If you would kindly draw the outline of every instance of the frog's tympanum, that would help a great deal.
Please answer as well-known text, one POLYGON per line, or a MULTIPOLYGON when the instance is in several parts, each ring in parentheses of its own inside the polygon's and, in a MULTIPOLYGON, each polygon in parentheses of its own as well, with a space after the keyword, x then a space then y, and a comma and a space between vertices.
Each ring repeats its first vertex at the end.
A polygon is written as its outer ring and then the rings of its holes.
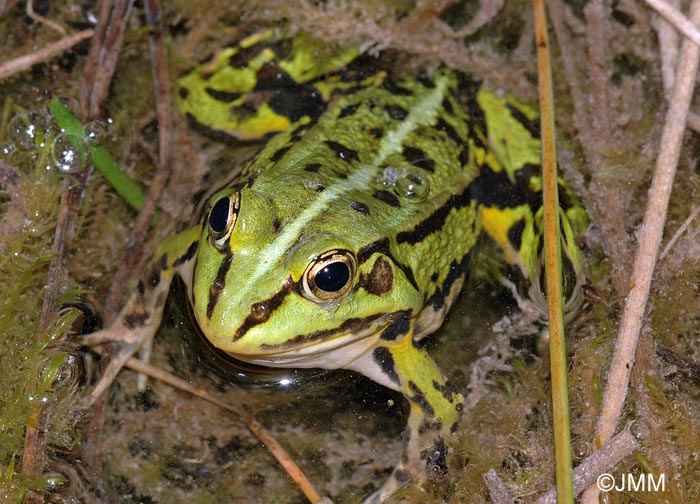
MULTIPOLYGON (((355 49, 333 54, 315 48, 307 37, 279 41, 267 33, 250 37, 178 81, 179 107, 192 122, 209 131, 244 139, 267 138, 266 146, 244 166, 240 178, 212 196, 200 223, 165 240, 157 249, 141 282, 112 326, 86 338, 90 344, 116 340, 124 344, 97 390, 107 385, 126 358, 155 336, 173 275, 181 276, 198 326, 211 344, 240 360, 267 366, 353 370, 403 394, 410 406, 404 446, 392 475, 366 502, 380 502, 409 482, 419 484, 445 473, 446 440, 457 428, 462 407, 461 392, 446 379, 420 343, 439 327, 462 285, 473 245, 483 230, 501 247, 503 259, 531 279, 536 266, 541 228, 538 117, 532 108, 512 98, 488 93, 467 77, 445 68, 428 75, 391 78, 381 70, 364 71, 355 61, 355 49)), ((580 207, 571 204, 561 210, 564 247, 573 263, 579 264, 572 223, 585 221, 580 207)))

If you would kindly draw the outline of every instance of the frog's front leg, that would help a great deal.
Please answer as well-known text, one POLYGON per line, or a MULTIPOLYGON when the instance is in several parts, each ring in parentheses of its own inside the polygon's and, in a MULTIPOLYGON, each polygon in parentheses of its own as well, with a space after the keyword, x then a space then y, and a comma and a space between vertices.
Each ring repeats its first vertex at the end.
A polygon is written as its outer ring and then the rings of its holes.
POLYGON ((400 319, 383 331, 375 348, 362 356, 349 367, 364 374, 377 382, 402 393, 409 401, 410 411, 406 430, 404 434, 404 450, 399 461, 390 477, 381 488, 365 500, 363 504, 373 504, 382 502, 402 487, 410 483, 422 484, 429 479, 440 479, 447 473, 445 438, 456 430, 463 405, 463 399, 454 386, 446 380, 433 360, 413 339, 413 321, 407 317, 400 319))
POLYGON ((199 228, 191 228, 165 241, 160 245, 146 269, 144 277, 138 284, 136 292, 132 293, 115 321, 107 328, 85 336, 81 342, 89 346, 112 342, 121 343, 119 350, 111 359, 100 380, 91 393, 93 399, 97 398, 107 389, 126 362, 135 352, 142 348, 149 348, 160 324, 169 289, 175 273, 182 274, 190 270, 196 250, 199 234, 199 228))

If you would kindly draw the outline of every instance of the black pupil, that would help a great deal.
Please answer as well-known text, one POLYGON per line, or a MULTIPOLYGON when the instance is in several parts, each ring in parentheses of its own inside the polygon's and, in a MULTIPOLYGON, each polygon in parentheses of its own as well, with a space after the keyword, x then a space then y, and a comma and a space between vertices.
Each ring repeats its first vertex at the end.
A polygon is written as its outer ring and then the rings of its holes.
POLYGON ((314 282, 317 288, 326 292, 336 292, 341 290, 346 285, 350 278, 350 271, 348 266, 343 262, 338 261, 327 264, 324 268, 317 272, 314 278, 314 282))
POLYGON ((226 229, 229 217, 230 197, 225 197, 218 200, 215 204, 210 213, 209 220, 209 225, 212 231, 219 234, 224 232, 226 229))

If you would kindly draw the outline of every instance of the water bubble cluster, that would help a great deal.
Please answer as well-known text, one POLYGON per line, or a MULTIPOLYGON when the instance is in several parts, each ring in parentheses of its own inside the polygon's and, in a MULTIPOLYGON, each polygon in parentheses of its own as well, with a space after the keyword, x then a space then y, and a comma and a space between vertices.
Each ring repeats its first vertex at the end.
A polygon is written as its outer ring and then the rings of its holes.
POLYGON ((75 173, 85 168, 90 158, 86 154, 90 145, 103 143, 108 136, 110 121, 91 121, 85 125, 85 136, 71 134, 59 129, 48 112, 20 110, 14 113, 7 124, 5 142, 0 145, 0 156, 5 156, 8 161, 19 166, 27 166, 27 155, 46 170, 54 170, 60 173, 75 173), (12 156, 22 156, 16 158, 12 156))

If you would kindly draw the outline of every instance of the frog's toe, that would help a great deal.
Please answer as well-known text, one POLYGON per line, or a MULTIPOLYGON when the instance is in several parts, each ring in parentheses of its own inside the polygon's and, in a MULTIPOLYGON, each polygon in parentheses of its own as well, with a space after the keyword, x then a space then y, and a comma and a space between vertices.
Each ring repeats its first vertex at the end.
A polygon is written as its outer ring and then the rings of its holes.
POLYGON ((116 354, 110 356, 110 361, 95 388, 91 391, 90 395, 93 400, 97 399, 112 383, 126 362, 138 349, 141 343, 139 342, 122 345, 116 354))

